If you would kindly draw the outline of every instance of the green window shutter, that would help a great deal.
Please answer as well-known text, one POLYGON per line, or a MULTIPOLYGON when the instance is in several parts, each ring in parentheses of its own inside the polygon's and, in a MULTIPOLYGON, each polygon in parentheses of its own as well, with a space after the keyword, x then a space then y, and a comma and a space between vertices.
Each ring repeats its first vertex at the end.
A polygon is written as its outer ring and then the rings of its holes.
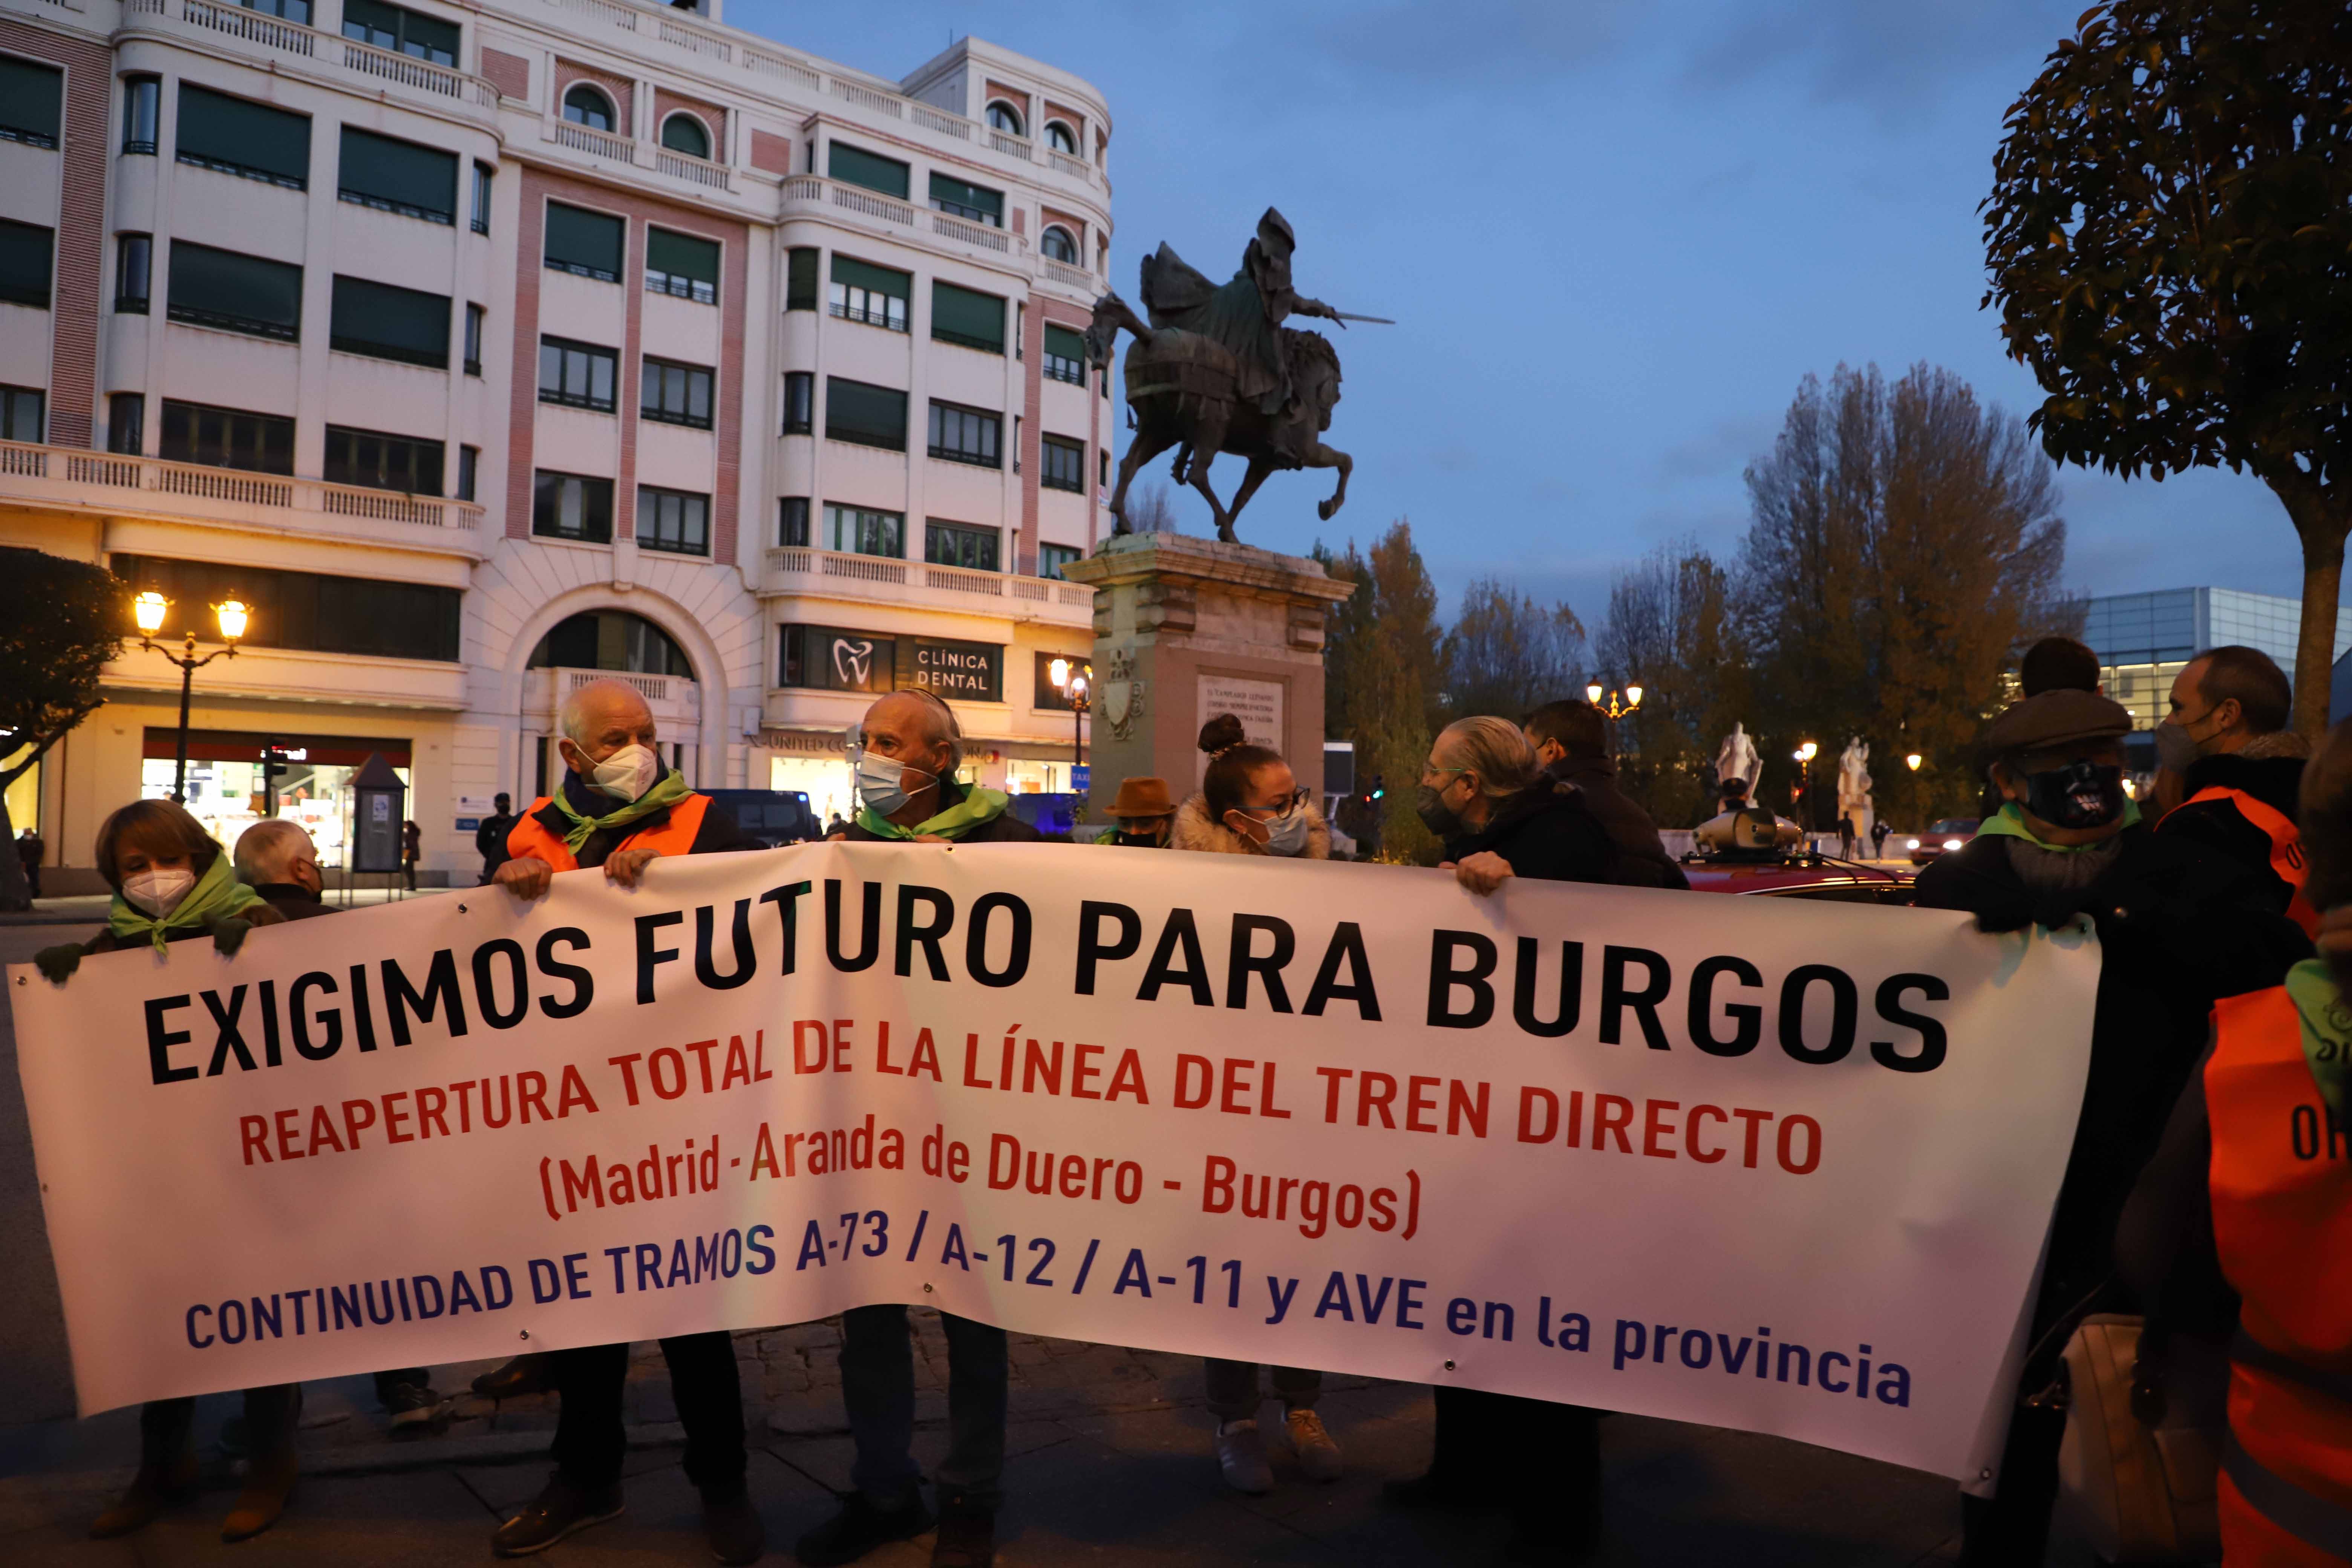
POLYGON ((181 159, 256 175, 297 189, 307 189, 310 163, 310 121, 308 117, 217 93, 184 81, 181 89, 176 152, 181 159))
POLYGON ((457 159, 455 154, 381 136, 348 125, 342 131, 338 183, 341 197, 454 225, 457 191, 457 159))
POLYGON ((827 377, 825 434, 830 438, 898 450, 905 450, 907 395, 904 392, 836 377, 827 377))
POLYGON ((1001 192, 974 184, 940 173, 929 174, 929 197, 933 204, 951 210, 961 209, 959 214, 976 213, 986 215, 982 220, 1002 227, 1004 197, 1001 192))
POLYGON ((1006 305, 1003 299, 935 280, 932 302, 931 336, 940 340, 1002 354, 1004 351, 1006 305))
POLYGON ((788 251, 787 310, 817 310, 819 303, 819 251, 813 247, 796 247, 788 251))
POLYGON ((650 269, 717 286, 721 248, 718 242, 658 228, 648 229, 646 261, 650 269))
POLYGON ((167 314, 173 319, 293 341, 299 340, 302 289, 301 268, 174 239, 170 251, 167 314))
POLYGON ((831 178, 904 200, 909 194, 909 164, 883 157, 835 140, 829 144, 828 173, 831 178))
POLYGON ((625 220, 552 202, 546 208, 545 259, 551 265, 615 281, 621 273, 625 220))
POLYGON ((1084 362, 1087 353, 1084 337, 1079 331, 1055 324, 1048 323, 1044 326, 1044 349, 1046 355, 1084 362))
POLYGON ((450 300, 448 297, 338 275, 334 278, 331 318, 331 346, 337 350, 446 369, 448 363, 450 300))
POLYGON ((909 299, 911 291, 911 274, 873 265, 836 253, 831 258, 831 281, 903 300, 909 299))
POLYGON ((0 57, 0 137, 52 148, 58 144, 61 122, 62 71, 11 57, 0 57))

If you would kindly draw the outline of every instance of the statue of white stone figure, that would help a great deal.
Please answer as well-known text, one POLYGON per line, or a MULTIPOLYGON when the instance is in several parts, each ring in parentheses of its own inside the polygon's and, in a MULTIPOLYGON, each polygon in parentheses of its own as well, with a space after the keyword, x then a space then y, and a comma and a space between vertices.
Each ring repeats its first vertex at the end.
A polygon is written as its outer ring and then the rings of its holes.
POLYGON ((1761 759, 1752 741, 1745 732, 1743 724, 1736 721, 1729 735, 1723 740, 1716 760, 1716 775, 1719 782, 1737 777, 1747 783, 1751 797, 1761 772, 1761 759))
POLYGON ((1839 817, 1851 820, 1857 843, 1868 844, 1874 807, 1870 792, 1874 782, 1867 770, 1869 748, 1859 737, 1853 737, 1841 757, 1838 787, 1839 817))

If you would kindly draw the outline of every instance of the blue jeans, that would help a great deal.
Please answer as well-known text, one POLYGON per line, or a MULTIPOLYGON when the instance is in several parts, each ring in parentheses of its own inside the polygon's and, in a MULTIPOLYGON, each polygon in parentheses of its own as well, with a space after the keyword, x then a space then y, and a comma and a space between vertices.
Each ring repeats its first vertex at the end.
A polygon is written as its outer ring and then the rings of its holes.
MULTIPOLYGON (((913 1357, 905 1306, 889 1304, 850 1309, 843 1313, 840 1359, 844 1400, 856 1449, 851 1479, 857 1489, 878 1507, 894 1510, 916 1500, 921 1477, 911 1455, 914 1417, 913 1357)), ((999 1506, 1005 1445, 1009 1369, 1006 1334, 1000 1329, 942 1312, 949 1350, 950 1449, 935 1478, 942 1499, 992 1511, 999 1506)))

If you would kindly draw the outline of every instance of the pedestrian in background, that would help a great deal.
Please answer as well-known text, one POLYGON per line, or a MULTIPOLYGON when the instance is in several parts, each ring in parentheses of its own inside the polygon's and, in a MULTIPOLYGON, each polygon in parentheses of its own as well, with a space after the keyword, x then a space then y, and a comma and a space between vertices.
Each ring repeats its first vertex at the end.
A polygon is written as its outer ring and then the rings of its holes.
POLYGON ((421 830, 418 824, 413 820, 404 822, 402 833, 402 861, 406 890, 413 893, 417 890, 417 868, 421 855, 421 830))
POLYGON ((1885 858, 1885 845, 1892 831, 1884 817, 1874 818, 1870 835, 1873 843, 1874 858, 1882 861, 1885 858))
POLYGON ((1842 814, 1837 824, 1841 845, 1840 858, 1850 860, 1853 858, 1857 846, 1857 836, 1855 825, 1851 815, 1842 814))
MULTIPOLYGON (((1214 716, 1199 732, 1198 747, 1210 757, 1201 791, 1186 799, 1175 814, 1171 847, 1180 850, 1308 859, 1328 858, 1329 832, 1307 792, 1298 787, 1293 771, 1279 752, 1248 743, 1237 716, 1214 716)), ((1269 1491, 1275 1482, 1269 1455, 1258 1421, 1262 1403, 1257 1363, 1216 1358, 1203 1358, 1206 1403, 1217 1423, 1212 1445, 1223 1481, 1234 1489, 1253 1496, 1269 1491)), ((1273 1394, 1283 1402, 1286 1435, 1301 1470, 1313 1480, 1336 1481, 1343 1472, 1343 1455, 1314 1408, 1322 1388, 1322 1373, 1316 1370, 1275 1365, 1268 1375, 1273 1394)))
MULTIPOLYGON (((1918 906, 1972 911, 1981 931, 2063 927, 2084 916, 2095 926, 2102 954, 2087 1077, 2074 1136, 2052 1221, 2040 1294, 2032 1308, 2027 1343, 2037 1348, 2023 1373, 2021 1394, 2037 1393, 2052 1381, 2068 1320, 2092 1310, 2130 1310, 2130 1300, 2112 1285, 2113 1238, 2124 1202, 2202 1047, 2207 1018, 2216 999, 2267 987, 2309 948, 2261 875, 2201 845, 2155 833, 2123 790, 2123 742, 2133 722, 2122 706, 2077 688, 2054 688, 2011 705, 1990 727, 1990 780, 2005 802, 1962 849, 1941 857, 1917 878, 1918 906)), ((1991 1499, 1963 1498, 1964 1564, 2007 1567, 2042 1561, 2056 1489, 2063 1410, 2021 1402, 2013 1409, 1991 1499)))
POLYGON ((42 897, 40 871, 45 858, 46 843, 31 826, 23 828, 14 846, 28 887, 29 897, 37 899, 42 897))
POLYGON ((2287 728, 2292 708, 2291 684, 2270 657, 2246 646, 2224 646, 2203 652, 2183 668, 2169 690, 2169 716, 2154 731, 2159 765, 2157 794, 2165 809, 2158 831, 2202 842, 2267 876, 2275 883, 2282 907, 2308 931, 2317 931, 2318 913, 2302 895, 2306 865, 2297 826, 2299 790, 2310 747, 2301 735, 2287 728))
POLYGON ((494 813, 480 822, 476 834, 476 846, 483 863, 478 881, 483 884, 488 883, 499 867, 508 858, 507 840, 516 820, 509 793, 501 792, 494 796, 494 813))
POLYGON ((1687 880, 1680 866, 1665 852, 1655 824, 1647 812, 1618 785, 1616 762, 1609 755, 1607 717, 1590 702, 1572 699, 1549 702, 1529 714, 1521 725, 1544 773, 1553 780, 1580 789, 1587 806, 1607 832, 1618 849, 1617 874, 1623 885, 1687 889, 1687 880))
MULTIPOLYGON (((1585 1407, 1442 1384, 1433 1389, 1436 1416, 1433 1461, 1424 1476, 1387 1485, 1391 1501, 1412 1508, 1501 1510, 1511 1514, 1523 1550, 1579 1562, 1599 1547, 1601 1504, 1597 1411, 1585 1407)), ((1513 878, 1592 883, 1618 881, 1618 850, 1579 790, 1545 776, 1527 736, 1508 721, 1472 717, 1449 725, 1437 738, 1422 773, 1416 805, 1422 822, 1443 841, 1443 864, 1472 893, 1489 896, 1513 878)))

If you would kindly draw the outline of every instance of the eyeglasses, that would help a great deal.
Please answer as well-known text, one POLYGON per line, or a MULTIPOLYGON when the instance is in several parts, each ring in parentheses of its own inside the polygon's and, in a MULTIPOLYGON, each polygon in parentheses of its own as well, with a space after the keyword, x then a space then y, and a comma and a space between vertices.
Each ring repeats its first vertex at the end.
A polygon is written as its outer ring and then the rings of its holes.
POLYGON ((1262 820, 1277 821, 1285 819, 1296 813, 1309 798, 1310 793, 1305 786, 1294 790, 1286 800, 1276 806, 1242 808, 1253 816, 1261 812, 1268 814, 1262 820))

